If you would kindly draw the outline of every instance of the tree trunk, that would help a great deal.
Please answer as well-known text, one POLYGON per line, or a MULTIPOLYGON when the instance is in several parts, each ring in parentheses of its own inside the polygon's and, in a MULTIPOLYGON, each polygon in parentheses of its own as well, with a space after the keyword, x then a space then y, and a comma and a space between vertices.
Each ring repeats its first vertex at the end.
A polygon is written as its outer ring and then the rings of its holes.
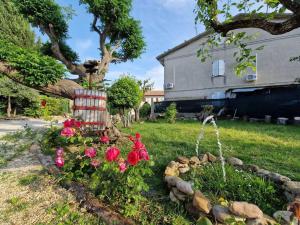
POLYGON ((138 107, 134 109, 135 113, 135 122, 139 122, 140 120, 140 107, 138 107))
POLYGON ((16 117, 17 112, 17 108, 15 106, 13 113, 13 117, 16 117))
POLYGON ((12 97, 8 96, 7 110, 7 117, 10 118, 11 116, 11 98, 12 97))

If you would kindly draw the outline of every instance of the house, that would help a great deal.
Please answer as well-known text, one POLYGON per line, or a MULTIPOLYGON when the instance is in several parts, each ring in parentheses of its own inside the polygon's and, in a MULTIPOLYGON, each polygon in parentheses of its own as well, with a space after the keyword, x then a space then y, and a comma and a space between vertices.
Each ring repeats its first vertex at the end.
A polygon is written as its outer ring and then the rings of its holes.
POLYGON ((164 72, 165 104, 176 101, 179 111, 183 113, 195 113, 201 111, 201 107, 206 104, 211 104, 220 108, 225 107, 229 110, 237 112, 239 115, 260 116, 268 115, 292 117, 300 114, 300 62, 291 62, 289 58, 300 55, 300 28, 282 35, 272 35, 260 29, 249 28, 237 30, 252 35, 256 35, 256 38, 246 43, 253 49, 264 46, 263 50, 255 51, 257 67, 256 72, 249 70, 248 73, 240 77, 235 74, 234 69, 236 62, 233 55, 237 48, 231 45, 225 45, 225 40, 219 48, 211 49, 210 51, 212 58, 203 63, 200 60, 197 56, 197 52, 206 41, 209 34, 208 32, 204 32, 181 44, 161 54, 157 58, 164 67, 164 72))
POLYGON ((162 90, 152 90, 147 92, 146 92, 144 96, 144 101, 142 102, 146 102, 150 104, 153 103, 151 102, 155 103, 164 101, 164 91, 162 90))

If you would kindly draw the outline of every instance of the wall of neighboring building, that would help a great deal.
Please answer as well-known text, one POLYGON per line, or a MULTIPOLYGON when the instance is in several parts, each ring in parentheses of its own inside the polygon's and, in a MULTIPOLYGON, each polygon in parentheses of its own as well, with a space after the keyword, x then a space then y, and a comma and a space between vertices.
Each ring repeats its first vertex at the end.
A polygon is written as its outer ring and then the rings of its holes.
POLYGON ((234 73, 235 60, 233 57, 234 52, 238 50, 234 47, 224 47, 211 51, 213 58, 202 64, 197 56, 197 51, 206 40, 205 37, 190 44, 168 55, 164 59, 164 74, 165 84, 170 83, 174 83, 174 89, 165 89, 165 100, 201 99, 205 98, 210 99, 215 94, 224 92, 229 89, 235 88, 252 87, 261 87, 268 86, 283 85, 295 83, 296 79, 300 78, 300 62, 289 62, 291 56, 299 56, 300 52, 300 29, 295 30, 283 35, 273 36, 264 31, 256 29, 242 29, 250 34, 258 34, 257 38, 249 43, 253 49, 263 45, 264 49, 257 52, 257 73, 258 79, 254 82, 246 82, 244 77, 237 77, 234 73), (225 76, 212 78, 212 62, 219 59, 225 60, 225 76))
POLYGON ((149 103, 150 105, 153 98, 153 102, 159 102, 164 101, 164 97, 162 96, 145 96, 145 102, 149 103))

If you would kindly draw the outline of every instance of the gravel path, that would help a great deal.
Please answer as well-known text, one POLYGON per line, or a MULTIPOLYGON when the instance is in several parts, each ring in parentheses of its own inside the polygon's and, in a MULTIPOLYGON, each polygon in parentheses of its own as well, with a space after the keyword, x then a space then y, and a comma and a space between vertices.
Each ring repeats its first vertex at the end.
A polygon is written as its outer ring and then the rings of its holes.
MULTIPOLYGON (((80 208, 74 197, 67 191, 56 184, 56 181, 45 173, 35 154, 26 150, 15 158, 9 161, 4 167, 0 168, 0 225, 6 225, 61 224, 78 224, 79 219, 84 222, 79 224, 96 224, 97 219, 93 217, 80 208), (72 223, 66 223, 66 221, 70 222, 71 219, 72 223)), ((40 120, 31 119, 26 121, 0 121, 0 135, 19 130, 26 124, 30 127, 35 128, 39 128, 47 126, 51 123, 40 120)), ((13 152, 14 147, 13 143, 7 143, 8 148, 12 146, 9 150, 13 152)))

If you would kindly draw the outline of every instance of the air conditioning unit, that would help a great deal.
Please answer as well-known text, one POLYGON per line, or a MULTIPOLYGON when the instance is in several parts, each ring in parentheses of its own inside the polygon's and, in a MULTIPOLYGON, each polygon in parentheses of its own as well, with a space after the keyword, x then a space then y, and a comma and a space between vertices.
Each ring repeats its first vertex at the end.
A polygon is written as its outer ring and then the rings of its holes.
POLYGON ((165 89, 173 89, 174 87, 174 83, 169 83, 165 84, 165 89))
POLYGON ((257 79, 257 75, 255 74, 248 74, 250 75, 246 75, 245 80, 248 82, 256 81, 257 79))

